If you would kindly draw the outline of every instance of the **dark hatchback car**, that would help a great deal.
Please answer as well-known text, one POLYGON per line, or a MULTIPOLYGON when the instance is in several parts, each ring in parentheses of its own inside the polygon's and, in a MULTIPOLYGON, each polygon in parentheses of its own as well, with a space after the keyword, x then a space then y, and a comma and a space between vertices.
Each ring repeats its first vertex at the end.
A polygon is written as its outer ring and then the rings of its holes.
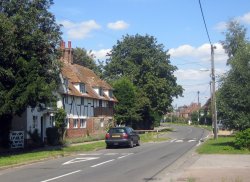
POLYGON ((135 145, 139 146, 140 144, 140 137, 132 128, 128 127, 113 127, 115 128, 110 128, 106 134, 105 138, 106 148, 109 148, 115 146, 127 146, 131 148, 135 145))

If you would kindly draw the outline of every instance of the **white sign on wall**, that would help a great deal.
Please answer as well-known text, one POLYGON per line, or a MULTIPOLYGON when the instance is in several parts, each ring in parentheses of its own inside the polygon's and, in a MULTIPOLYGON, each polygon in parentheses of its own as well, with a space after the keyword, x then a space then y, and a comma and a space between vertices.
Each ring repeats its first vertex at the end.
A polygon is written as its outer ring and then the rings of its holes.
POLYGON ((24 131, 12 131, 11 130, 10 135, 11 148, 24 148, 24 131))

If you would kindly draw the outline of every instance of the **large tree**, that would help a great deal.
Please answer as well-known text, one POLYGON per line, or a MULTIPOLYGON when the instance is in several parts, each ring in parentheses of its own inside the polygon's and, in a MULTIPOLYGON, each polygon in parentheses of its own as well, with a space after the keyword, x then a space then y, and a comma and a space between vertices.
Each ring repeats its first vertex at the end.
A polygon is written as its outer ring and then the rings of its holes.
POLYGON ((110 55, 110 59, 108 59, 105 68, 104 77, 111 82, 124 76, 130 79, 131 82, 137 87, 140 94, 141 103, 146 103, 141 106, 141 114, 143 122, 149 123, 148 128, 153 123, 157 115, 161 115, 168 111, 174 98, 182 94, 182 90, 181 86, 177 85, 176 78, 173 74, 177 67, 170 65, 170 56, 167 51, 164 50, 164 46, 161 44, 157 44, 157 40, 152 36, 147 35, 143 36, 136 34, 138 35, 133 36, 127 35, 123 37, 121 41, 118 40, 116 45, 112 48, 110 55))
POLYGON ((250 44, 246 37, 246 29, 241 25, 235 21, 231 21, 228 25, 228 29, 226 33, 226 39, 222 42, 225 50, 228 53, 229 59, 228 63, 230 67, 230 69, 226 75, 222 78, 220 88, 218 92, 218 111, 219 116, 223 119, 225 123, 230 129, 243 130, 250 127, 250 91, 250 44))
POLYGON ((45 103, 52 100, 51 92, 56 88, 59 72, 58 62, 57 62, 59 54, 57 47, 61 38, 60 28, 56 23, 54 16, 48 10, 53 3, 52 0, 0 0, 0 53, 0 122, 0 140, 1 144, 6 143, 8 134, 7 130, 10 128, 11 119, 13 115, 20 114, 25 110, 27 106, 35 107, 39 103, 45 103))

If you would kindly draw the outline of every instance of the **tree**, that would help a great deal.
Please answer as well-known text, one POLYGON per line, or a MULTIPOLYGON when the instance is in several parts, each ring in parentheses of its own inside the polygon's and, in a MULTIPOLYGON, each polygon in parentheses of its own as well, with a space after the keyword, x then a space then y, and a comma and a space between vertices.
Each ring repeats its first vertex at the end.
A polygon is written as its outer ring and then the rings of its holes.
POLYGON ((58 128, 59 136, 60 134, 61 141, 63 141, 65 133, 65 128, 66 126, 65 119, 67 115, 64 109, 63 108, 59 108, 56 113, 55 118, 55 127, 58 128))
POLYGON ((250 44, 248 40, 246 39, 245 34, 246 29, 240 25, 236 22, 233 21, 229 23, 229 27, 226 33, 226 39, 222 42, 225 50, 228 54, 229 58, 229 63, 230 69, 227 74, 221 78, 220 90, 219 88, 217 95, 219 115, 224 121, 224 122, 230 129, 243 130, 250 127, 250 96, 249 92, 250 88, 250 44))
POLYGON ((1 145, 7 144, 8 130, 10 127, 12 116, 16 114, 20 115, 28 106, 35 107, 39 103, 45 103, 53 100, 52 91, 56 89, 59 78, 59 68, 57 60, 59 60, 59 53, 57 46, 61 39, 60 27, 56 23, 54 16, 48 11, 49 7, 53 4, 52 0, 15 0, 11 1, 7 0, 0 0, 0 38, 1 42, 0 47, 1 52, 0 59, 0 126, 0 139, 1 145))
POLYGON ((130 125, 131 126, 140 119, 140 115, 138 114, 137 95, 136 88, 131 81, 124 77, 125 78, 121 78, 113 83, 113 88, 115 89, 114 93, 119 102, 119 103, 115 105, 115 119, 119 125, 122 124, 130 125))
POLYGON ((153 123, 158 116, 164 114, 168 109, 170 107, 174 97, 178 97, 182 94, 182 90, 181 86, 177 85, 176 78, 173 74, 177 68, 171 65, 169 60, 170 56, 167 51, 164 51, 164 46, 161 44, 157 44, 157 40, 152 36, 148 35, 144 36, 138 35, 132 36, 128 35, 124 36, 121 41, 117 40, 117 45, 113 46, 110 55, 110 59, 107 60, 106 65, 104 69, 104 78, 110 81, 116 80, 122 77, 127 77, 137 88, 140 93, 142 99, 141 103, 145 103, 146 104, 141 106, 140 113, 142 117, 142 122, 148 123, 148 128, 153 123))

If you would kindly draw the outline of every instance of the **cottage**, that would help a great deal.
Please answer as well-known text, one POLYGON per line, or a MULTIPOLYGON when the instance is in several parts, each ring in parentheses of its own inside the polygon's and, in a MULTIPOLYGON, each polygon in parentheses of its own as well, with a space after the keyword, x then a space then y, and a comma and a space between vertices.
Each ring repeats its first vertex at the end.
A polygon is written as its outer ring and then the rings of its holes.
MULTIPOLYGON (((113 117, 114 113, 113 108, 117 101, 113 94, 113 89, 108 83, 102 80, 91 70, 78 64, 74 64, 73 55, 73 50, 71 47, 71 43, 69 40, 67 49, 65 46, 65 42, 61 42, 60 48, 62 52, 62 56, 60 60, 62 63, 62 70, 60 74, 61 84, 58 91, 54 94, 58 99, 57 104, 57 108, 63 108, 66 112, 67 116, 64 121, 67 123, 66 136, 70 138, 75 137, 80 137, 92 134, 104 133, 109 125, 113 125, 113 117)), ((35 108, 28 107, 21 117, 17 116, 13 117, 11 136, 12 143, 14 148, 20 146, 23 141, 29 141, 30 138, 27 132, 32 132, 37 131, 43 141, 46 141, 46 128, 55 126, 55 114, 56 108, 53 107, 40 104, 40 106, 35 108)))

